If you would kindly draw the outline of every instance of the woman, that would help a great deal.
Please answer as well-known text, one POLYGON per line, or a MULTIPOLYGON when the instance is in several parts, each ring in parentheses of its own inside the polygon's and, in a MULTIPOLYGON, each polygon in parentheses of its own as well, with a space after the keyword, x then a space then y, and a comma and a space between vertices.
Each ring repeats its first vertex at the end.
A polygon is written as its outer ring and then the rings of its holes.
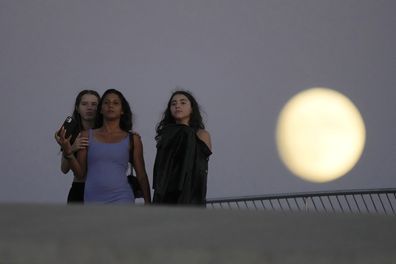
MULTIPOLYGON (((75 135, 71 135, 71 154, 76 155, 77 151, 81 149, 85 149, 88 145, 88 137, 78 136, 81 131, 85 131, 94 127, 97 108, 98 103, 100 99, 99 95, 96 91, 90 90, 82 90, 77 96, 75 101, 73 113, 72 118, 77 121, 78 127, 75 135)), ((82 203, 84 196, 84 179, 80 179, 74 176, 73 182, 68 195, 67 199, 67 203, 82 203)), ((61 163, 61 170, 64 174, 68 173, 70 169, 70 165, 67 159, 62 156, 61 163)), ((60 143, 60 137, 58 136, 58 132, 55 132, 55 138, 59 145, 60 143)))
POLYGON ((198 104, 194 97, 188 91, 175 91, 171 97, 161 120, 156 129, 157 153, 154 166, 153 182, 154 194, 153 202, 159 204, 187 204, 204 205, 206 202, 206 192, 208 161, 211 154, 211 144, 210 135, 205 129, 198 104))
POLYGON ((85 203, 134 203, 134 195, 127 179, 127 174, 130 151, 133 143, 133 163, 137 178, 142 188, 145 204, 150 203, 150 190, 143 157, 143 147, 140 137, 135 133, 131 138, 128 133, 132 128, 132 113, 129 105, 122 93, 114 89, 109 89, 103 95, 99 103, 97 111, 97 129, 91 129, 82 133, 82 137, 88 137, 89 147, 85 149, 81 149, 77 154, 77 159, 72 154, 70 144, 66 138, 64 128, 61 131, 61 139, 63 150, 63 154, 70 164, 77 178, 86 179, 84 199, 85 203), (132 137, 133 142, 129 142, 132 137))

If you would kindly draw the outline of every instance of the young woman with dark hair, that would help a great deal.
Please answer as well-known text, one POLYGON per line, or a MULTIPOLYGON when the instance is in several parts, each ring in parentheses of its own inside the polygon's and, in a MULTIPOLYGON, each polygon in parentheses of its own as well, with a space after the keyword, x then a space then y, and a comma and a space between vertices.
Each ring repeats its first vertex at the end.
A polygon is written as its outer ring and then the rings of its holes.
POLYGON ((161 121, 159 123, 156 128, 157 153, 154 166, 153 181, 154 194, 153 203, 160 204, 176 204, 205 205, 206 199, 208 162, 211 151, 211 141, 209 132, 205 130, 199 106, 197 102, 190 92, 178 90, 171 95, 161 121))
MULTIPOLYGON (((95 124, 96 112, 97 108, 100 98, 99 94, 95 91, 91 90, 82 90, 77 96, 75 100, 74 108, 72 118, 77 121, 78 128, 75 135, 71 135, 71 152, 75 156, 78 150, 86 148, 88 145, 88 138, 78 135, 82 131, 84 131, 93 128, 95 124)), ((82 203, 84 196, 84 179, 80 179, 74 176, 73 182, 68 195, 67 200, 68 203, 82 203)), ((62 156, 61 163, 61 171, 65 174, 69 173, 70 167, 69 161, 62 156)), ((60 138, 57 131, 55 134, 55 139, 59 145, 60 143, 60 138)))
POLYGON ((143 155, 143 146, 140 137, 136 134, 132 134, 132 143, 129 134, 132 129, 132 113, 129 104, 120 91, 113 89, 109 89, 103 95, 98 105, 97 112, 97 129, 92 129, 83 132, 83 136, 88 137, 89 147, 85 149, 81 149, 77 154, 77 159, 71 153, 71 145, 65 137, 65 130, 61 130, 61 140, 64 158, 69 159, 70 166, 77 178, 86 179, 84 199, 84 203, 134 203, 135 198, 127 179, 127 173, 130 153, 130 149, 133 145, 133 166, 138 180, 142 188, 145 203, 151 203, 150 189, 145 167, 143 155))

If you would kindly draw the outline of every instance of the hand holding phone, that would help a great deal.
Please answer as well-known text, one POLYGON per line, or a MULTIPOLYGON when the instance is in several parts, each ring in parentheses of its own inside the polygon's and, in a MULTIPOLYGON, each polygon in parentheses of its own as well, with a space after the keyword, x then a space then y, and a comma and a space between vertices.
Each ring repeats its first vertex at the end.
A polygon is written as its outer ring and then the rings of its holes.
MULTIPOLYGON (((65 137, 66 139, 70 137, 71 136, 70 142, 73 143, 76 138, 77 137, 79 132, 78 129, 78 125, 77 120, 76 120, 70 116, 67 116, 62 126, 66 130, 65 135, 65 137)), ((58 132, 58 136, 60 136, 60 129, 58 132)))

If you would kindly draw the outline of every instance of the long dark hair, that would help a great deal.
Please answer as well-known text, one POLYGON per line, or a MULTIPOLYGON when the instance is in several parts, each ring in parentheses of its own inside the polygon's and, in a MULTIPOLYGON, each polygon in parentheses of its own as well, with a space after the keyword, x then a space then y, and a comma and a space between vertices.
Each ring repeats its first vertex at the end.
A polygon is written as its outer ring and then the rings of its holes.
POLYGON ((107 90, 106 90, 98 104, 96 118, 96 127, 98 128, 102 126, 103 124, 103 115, 101 114, 101 110, 104 98, 109 94, 115 94, 120 98, 122 106, 122 110, 123 114, 121 115, 120 122, 120 128, 125 131, 128 132, 132 130, 133 122, 132 124, 132 119, 133 115, 129 104, 121 92, 115 89, 109 89, 107 90))
POLYGON ((167 107, 162 116, 162 120, 160 121, 156 127, 156 135, 155 139, 158 140, 161 132, 163 128, 170 124, 174 124, 177 122, 176 121, 172 115, 170 109, 172 100, 174 96, 180 94, 186 96, 187 98, 190 102, 192 108, 192 112, 190 116, 189 125, 192 128, 196 131, 200 129, 204 129, 205 127, 202 118, 199 105, 194 97, 191 92, 183 90, 175 90, 177 91, 173 92, 168 102, 167 107))
POLYGON ((78 122, 78 133, 82 131, 83 130, 82 119, 81 121, 81 116, 78 111, 78 108, 81 102, 83 96, 87 94, 93 95, 97 97, 98 101, 100 101, 100 98, 99 93, 93 90, 82 90, 77 96, 75 101, 73 113, 72 115, 73 119, 77 120, 78 122))

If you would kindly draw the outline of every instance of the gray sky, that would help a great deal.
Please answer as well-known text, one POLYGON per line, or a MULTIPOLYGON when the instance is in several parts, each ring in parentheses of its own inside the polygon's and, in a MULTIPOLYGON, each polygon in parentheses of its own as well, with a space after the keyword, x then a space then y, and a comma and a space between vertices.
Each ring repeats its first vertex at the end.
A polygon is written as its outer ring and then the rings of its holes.
POLYGON ((396 2, 392 0, 299 0, 255 0, 242 1, 236 0, 100 1, 0 0, 0 77, 2 96, 0 111, 2 123, 0 131, 2 180, 0 187, 0 202, 39 202, 64 203, 73 177, 61 174, 59 149, 53 138, 53 133, 72 110, 75 97, 82 88, 95 89, 102 93, 109 88, 120 89, 129 101, 135 115, 135 130, 141 134, 145 150, 146 167, 151 181, 155 152, 154 131, 171 93, 178 86, 192 91, 204 110, 207 129, 211 134, 213 143, 213 155, 210 161, 208 188, 208 198, 307 191, 396 187, 395 103, 396 95, 396 37, 394 33, 396 26, 396 2), (314 86, 322 86, 334 89, 348 96, 360 110, 366 124, 367 140, 365 149, 360 161, 345 177, 325 184, 309 183, 293 176, 279 160, 274 139, 277 116, 288 99, 298 92, 314 86))

